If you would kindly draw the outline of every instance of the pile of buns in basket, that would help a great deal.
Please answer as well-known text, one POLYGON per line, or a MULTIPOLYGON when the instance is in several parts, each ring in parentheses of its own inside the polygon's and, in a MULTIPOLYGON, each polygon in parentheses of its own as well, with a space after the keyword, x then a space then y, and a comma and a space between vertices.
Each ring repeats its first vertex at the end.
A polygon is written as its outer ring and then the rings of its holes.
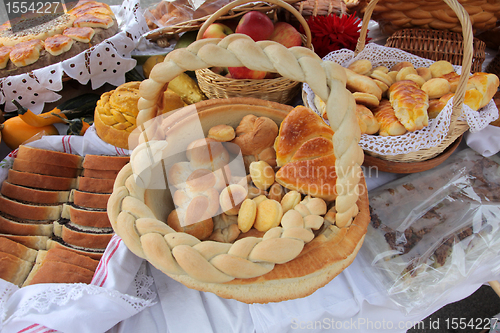
MULTIPOLYGON (((360 127, 363 134, 387 136, 396 136, 420 130, 429 125, 429 119, 435 119, 455 94, 459 83, 460 76, 455 70, 452 64, 446 60, 436 61, 428 67, 421 67, 415 68, 412 63, 405 61, 399 62, 389 68, 385 66, 373 67, 370 60, 363 59, 354 61, 346 69, 348 89, 352 92, 357 104, 356 110, 360 127)), ((499 85, 499 78, 494 74, 482 72, 477 72, 467 79, 464 104, 477 111, 487 105, 496 93, 499 85)), ((313 102, 326 120, 325 103, 316 95, 313 102)))

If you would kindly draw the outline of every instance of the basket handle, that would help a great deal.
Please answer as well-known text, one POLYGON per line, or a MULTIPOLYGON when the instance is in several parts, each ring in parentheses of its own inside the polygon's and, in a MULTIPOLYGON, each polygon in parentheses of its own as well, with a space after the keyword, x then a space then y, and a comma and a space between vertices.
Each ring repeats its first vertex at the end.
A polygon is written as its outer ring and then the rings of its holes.
MULTIPOLYGON (((197 40, 202 38, 203 34, 210 24, 214 23, 217 19, 228 12, 235 7, 246 4, 252 2, 248 0, 237 0, 232 2, 231 2, 221 8, 211 15, 211 17, 203 23, 203 24, 200 28, 197 36, 197 40)), ((289 11, 296 17, 303 27, 305 32, 306 38, 306 47, 311 49, 311 42, 312 38, 310 30, 308 24, 302 15, 291 5, 281 0, 266 0, 267 3, 271 3, 281 7, 289 11)))
MULTIPOLYGON (((464 52, 462 62, 462 71, 455 95, 453 99, 453 111, 450 123, 450 131, 452 131, 457 120, 461 113, 466 89, 466 85, 472 64, 473 54, 473 32, 469 14, 457 0, 443 0, 455 13, 460 21, 461 24, 464 44, 464 52)), ((364 48, 366 40, 368 25, 373 11, 379 0, 371 0, 367 6, 363 18, 363 22, 355 52, 355 55, 359 54, 364 48)))

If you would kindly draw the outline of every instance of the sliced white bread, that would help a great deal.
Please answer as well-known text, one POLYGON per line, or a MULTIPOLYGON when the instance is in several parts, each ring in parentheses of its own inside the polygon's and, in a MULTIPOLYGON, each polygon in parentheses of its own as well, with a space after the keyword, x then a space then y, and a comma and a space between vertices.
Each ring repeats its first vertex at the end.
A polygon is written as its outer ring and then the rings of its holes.
POLYGON ((121 170, 126 164, 130 162, 130 156, 119 156, 97 155, 87 154, 84 159, 83 164, 83 169, 106 170, 121 170))
POLYGON ((72 190, 69 197, 69 202, 73 202, 74 205, 86 208, 102 209, 106 209, 108 200, 111 194, 85 192, 77 190, 72 190))
POLYGON ((0 252, 8 253, 28 262, 34 262, 37 256, 38 251, 25 246, 19 243, 5 237, 0 237, 0 252))
POLYGON ((30 235, 18 235, 4 234, 0 234, 1 237, 5 237, 9 239, 19 243, 27 247, 37 250, 45 250, 47 247, 47 242, 50 238, 48 236, 30 235))
POLYGON ((115 179, 106 179, 80 176, 78 179, 77 189, 84 192, 101 193, 112 194, 115 179))
POLYGON ((84 177, 88 177, 104 179, 115 179, 117 175, 120 170, 102 170, 90 169, 84 168, 82 174, 84 177))
POLYGON ((16 219, 5 215, 0 215, 0 234, 6 234, 24 236, 22 235, 41 236, 47 236, 49 237, 53 235, 53 221, 47 220, 40 221, 16 219))
POLYGON ((37 189, 56 190, 64 191, 70 190, 78 187, 78 182, 77 178, 63 177, 44 175, 27 172, 23 172, 10 169, 8 173, 7 181, 12 184, 35 188, 37 189))
POLYGON ((26 279, 31 270, 33 266, 33 262, 27 261, 8 253, 0 252, 0 278, 10 282, 20 287, 26 279))
POLYGON ((61 166, 50 164, 41 163, 36 161, 26 160, 19 157, 15 157, 13 164, 12 169, 17 171, 28 172, 38 174, 54 176, 61 177, 74 178, 78 177, 81 173, 81 169, 77 168, 73 168, 61 166))
POLYGON ((111 228, 111 226, 108 215, 106 210, 97 210, 85 209, 81 207, 77 207, 69 204, 64 204, 62 213, 61 217, 70 221, 75 224, 83 227, 104 228, 111 228))
POLYGON ((68 201, 70 195, 70 191, 60 191, 46 190, 36 189, 29 187, 13 184, 7 181, 2 182, 1 194, 5 197, 19 201, 24 201, 32 203, 41 204, 60 204, 68 201))
POLYGON ((46 249, 62 249, 72 251, 78 254, 86 256, 99 261, 104 253, 104 249, 96 249, 82 248, 67 244, 62 241, 62 239, 48 239, 46 242, 46 249))
POLYGON ((40 163, 66 167, 73 168, 82 168, 82 164, 84 159, 83 157, 79 155, 61 152, 21 145, 18 150, 17 157, 25 160, 34 161, 40 163))
POLYGON ((96 228, 84 227, 68 222, 63 224, 58 222, 54 222, 54 235, 59 237, 67 244, 82 248, 97 249, 104 249, 106 248, 114 233, 112 228, 96 228))
MULTIPOLYGON (((45 251, 41 251, 42 258, 38 259, 22 286, 44 283, 84 283, 89 284, 92 280, 95 270, 79 266, 77 262, 80 257, 85 257, 74 253, 63 256, 52 256, 50 251, 58 251, 69 252, 71 251, 57 249, 45 251), (73 256, 77 259, 72 259, 73 256)), ((91 260, 91 258, 85 258, 91 260)))
POLYGON ((62 205, 40 205, 25 203, 7 198, 0 194, 0 212, 11 216, 20 219, 24 219, 40 221, 45 220, 57 220, 60 218, 62 210, 62 205))

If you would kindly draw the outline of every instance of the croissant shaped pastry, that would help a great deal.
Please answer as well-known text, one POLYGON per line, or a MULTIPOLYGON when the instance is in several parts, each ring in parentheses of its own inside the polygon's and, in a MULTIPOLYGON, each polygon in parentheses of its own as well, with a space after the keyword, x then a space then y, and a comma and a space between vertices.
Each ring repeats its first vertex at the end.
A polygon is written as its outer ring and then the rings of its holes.
POLYGON ((395 82, 389 89, 389 99, 394 110, 396 116, 403 126, 409 131, 414 131, 419 130, 428 125, 428 115, 427 111, 429 104, 429 100, 428 95, 425 91, 421 90, 415 82, 408 80, 395 82))
POLYGON ((275 178, 278 183, 286 188, 327 200, 334 200, 336 196, 335 187, 337 177, 335 167, 335 159, 332 139, 334 132, 318 115, 308 108, 301 106, 297 106, 287 116, 281 124, 280 131, 274 145, 276 152, 277 165, 281 167, 276 174, 275 178))

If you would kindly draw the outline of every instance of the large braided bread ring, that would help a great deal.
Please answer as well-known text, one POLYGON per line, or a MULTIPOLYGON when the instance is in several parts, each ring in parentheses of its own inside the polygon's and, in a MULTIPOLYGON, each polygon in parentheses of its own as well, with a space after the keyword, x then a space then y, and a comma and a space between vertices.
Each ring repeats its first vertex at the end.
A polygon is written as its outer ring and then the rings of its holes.
MULTIPOLYGON (((362 177, 361 165, 363 161, 363 150, 358 146, 360 131, 354 111, 355 103, 353 96, 346 88, 346 76, 343 68, 332 62, 324 62, 312 51, 303 47, 286 48, 280 44, 270 41, 255 42, 246 35, 233 34, 223 39, 203 39, 195 42, 187 48, 176 50, 168 54, 164 61, 153 68, 149 79, 142 82, 140 88, 139 113, 136 121, 139 128, 157 115, 157 101, 166 84, 182 72, 216 66, 227 66, 232 67, 245 66, 254 70, 277 72, 290 79, 308 83, 316 94, 327 101, 328 118, 335 133, 333 139, 337 178, 336 191, 338 195, 335 204, 335 224, 340 228, 349 226, 358 212, 359 184, 362 177)), ((148 261, 168 275, 187 275, 199 281, 211 283, 223 283, 238 278, 250 278, 260 276, 272 270, 275 263, 286 263, 298 256, 306 243, 311 240, 311 229, 317 229, 305 219, 302 224, 286 225, 269 230, 262 238, 248 237, 229 244, 206 241, 202 242, 190 235, 176 232, 154 216, 153 212, 144 202, 145 189, 139 187, 134 181, 133 156, 132 162, 121 170, 115 182, 115 188, 108 202, 108 214, 114 229, 132 252, 148 261)), ((146 142, 155 156, 163 156, 162 151, 169 148, 161 141, 146 142)))

